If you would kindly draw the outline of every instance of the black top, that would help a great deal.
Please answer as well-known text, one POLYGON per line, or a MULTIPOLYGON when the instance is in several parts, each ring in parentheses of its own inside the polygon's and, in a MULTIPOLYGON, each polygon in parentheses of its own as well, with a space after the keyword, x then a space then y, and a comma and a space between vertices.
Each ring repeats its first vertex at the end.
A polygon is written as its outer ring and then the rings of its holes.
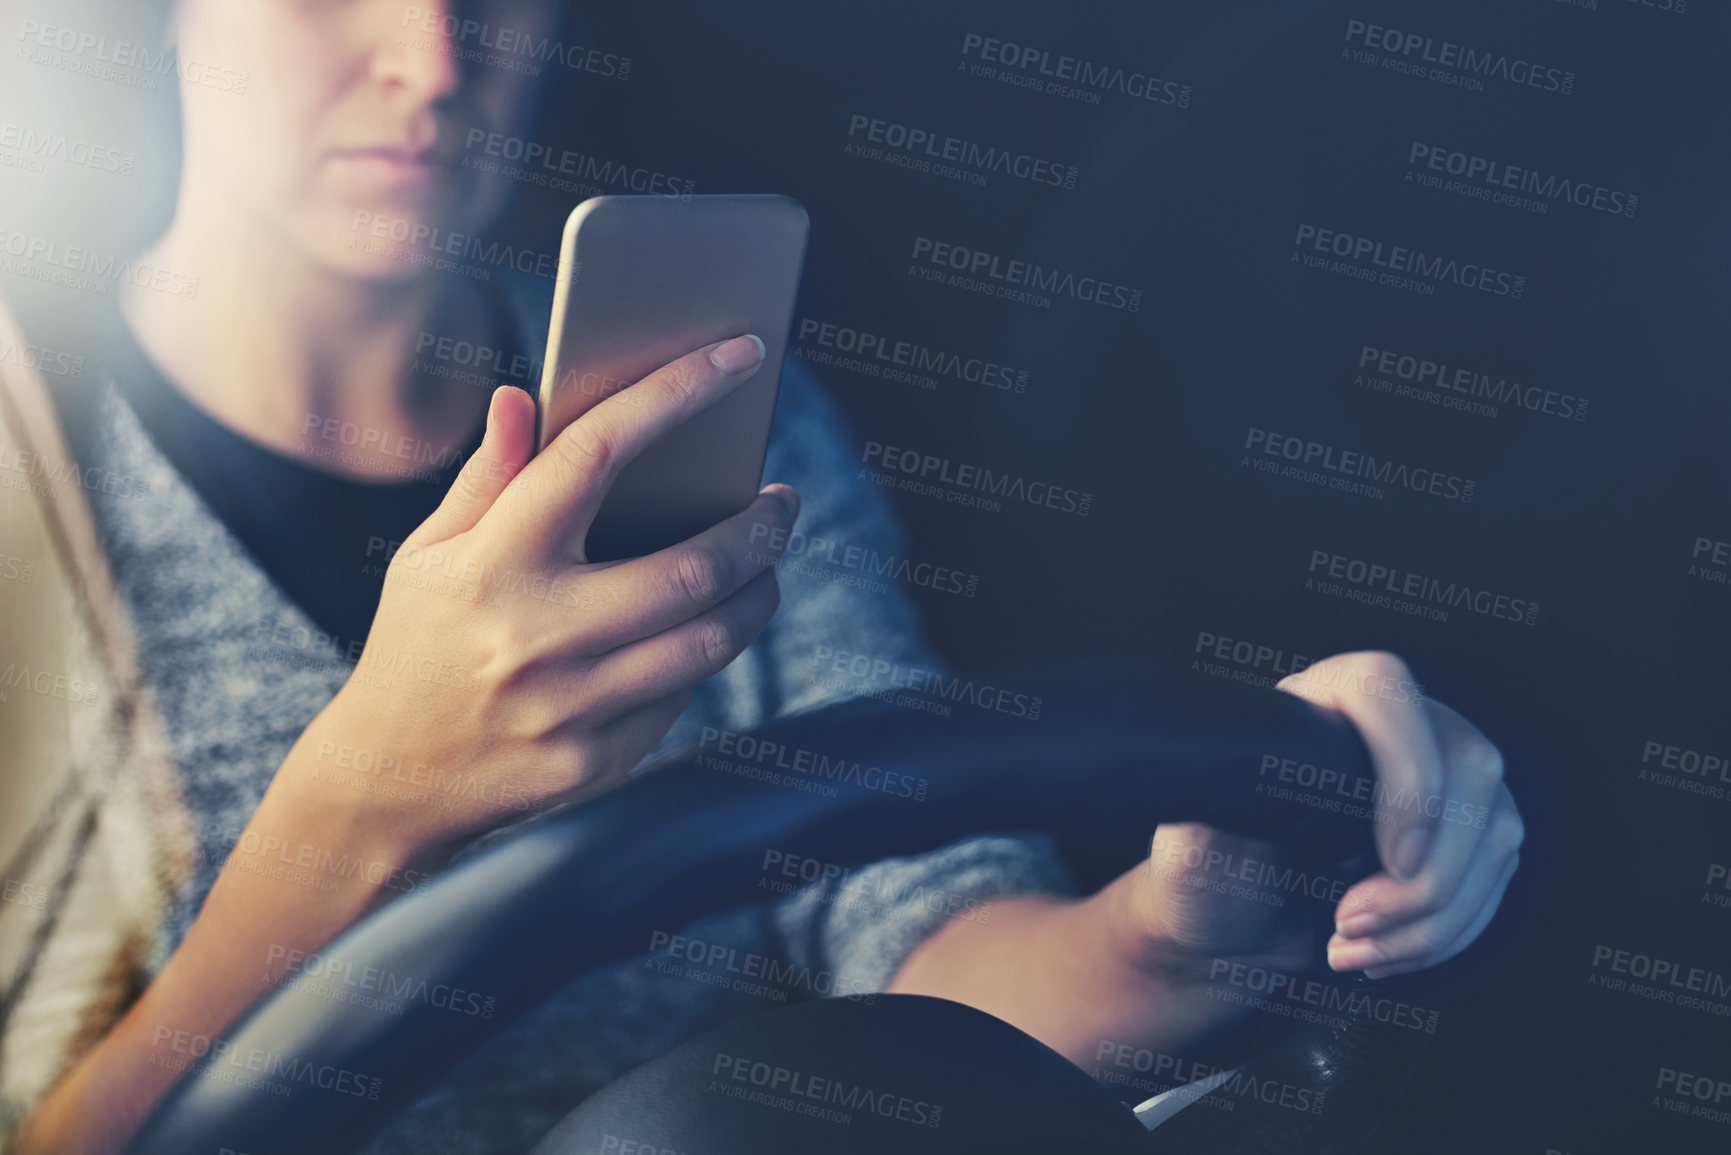
MULTIPOLYGON (((478 426, 460 448, 391 442, 391 454, 402 459, 402 480, 366 481, 352 479, 262 445, 221 425, 175 388, 137 342, 114 305, 106 303, 88 322, 78 349, 110 376, 160 452, 292 601, 300 607, 349 654, 358 654, 376 612, 390 552, 438 506, 461 466, 480 445, 485 426, 478 426)), ((352 423, 326 422, 309 414, 300 448, 339 467, 367 433, 352 423)), ((496 332, 508 355, 517 352, 516 326, 501 299, 490 296, 496 332)), ((53 389, 63 421, 83 421, 67 390, 53 389)))

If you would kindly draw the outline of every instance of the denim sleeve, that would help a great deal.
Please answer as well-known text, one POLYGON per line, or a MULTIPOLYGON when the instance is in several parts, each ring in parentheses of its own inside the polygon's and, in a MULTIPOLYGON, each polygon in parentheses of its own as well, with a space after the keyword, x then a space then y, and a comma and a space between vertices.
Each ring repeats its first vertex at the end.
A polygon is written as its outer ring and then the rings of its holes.
MULTIPOLYGON (((783 604, 759 643, 765 695, 776 703, 771 715, 803 712, 850 695, 889 686, 849 675, 841 688, 828 675, 840 653, 859 655, 895 666, 941 671, 944 663, 922 640, 908 589, 932 571, 905 562, 949 562, 949 558, 909 558, 885 495, 870 482, 862 461, 863 439, 851 435, 802 362, 790 359, 784 376, 779 439, 772 439, 763 481, 786 481, 802 491, 802 511, 777 572, 783 604)), ((921 856, 883 861, 805 888, 778 904, 773 917, 791 961, 835 974, 839 991, 883 990, 912 950, 949 918, 989 922, 989 900, 1020 893, 1076 890, 1048 838, 1020 834, 971 839, 921 856)))

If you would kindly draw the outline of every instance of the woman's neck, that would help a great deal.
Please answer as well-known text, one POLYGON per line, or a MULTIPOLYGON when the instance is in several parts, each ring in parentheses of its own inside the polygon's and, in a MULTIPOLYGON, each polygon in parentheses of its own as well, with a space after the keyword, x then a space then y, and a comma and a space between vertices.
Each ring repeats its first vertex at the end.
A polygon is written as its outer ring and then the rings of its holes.
POLYGON ((224 203, 189 204, 184 196, 171 226, 140 261, 198 277, 197 297, 171 296, 128 284, 121 311, 142 347, 181 393, 224 426, 280 452, 307 457, 328 470, 332 459, 323 435, 335 429, 344 447, 344 473, 377 478, 401 471, 398 457, 355 452, 362 446, 401 445, 400 437, 436 450, 460 448, 483 420, 488 392, 438 381, 414 372, 417 344, 426 332, 489 344, 500 343, 479 289, 460 282, 450 290, 427 274, 407 282, 382 282, 351 277, 313 262, 277 231, 224 203))

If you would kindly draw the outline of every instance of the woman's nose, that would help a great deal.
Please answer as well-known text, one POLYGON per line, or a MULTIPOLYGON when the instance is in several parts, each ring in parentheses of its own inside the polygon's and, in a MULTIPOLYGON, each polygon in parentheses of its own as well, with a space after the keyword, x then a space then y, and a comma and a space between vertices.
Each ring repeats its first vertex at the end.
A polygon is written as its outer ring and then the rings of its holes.
POLYGON ((430 103, 453 94, 461 83, 463 55, 467 44, 479 34, 481 22, 459 15, 455 0, 422 0, 419 4, 401 8, 388 4, 393 15, 378 27, 373 69, 375 76, 388 84, 406 89, 419 102, 430 103))

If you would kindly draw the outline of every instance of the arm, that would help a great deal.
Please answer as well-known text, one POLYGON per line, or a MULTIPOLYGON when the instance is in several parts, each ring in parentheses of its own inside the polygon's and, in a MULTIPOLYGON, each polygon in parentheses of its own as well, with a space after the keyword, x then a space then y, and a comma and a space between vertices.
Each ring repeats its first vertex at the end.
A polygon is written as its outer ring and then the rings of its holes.
MULTIPOLYGON (((1191 824, 1158 827, 1150 859, 1085 900, 1035 895, 996 905, 989 924, 952 922, 915 950, 897 974, 891 991, 934 995, 970 1003, 1026 1030, 1081 1065, 1091 1061, 1104 1041, 1191 1055, 1222 1039, 1247 1009, 1209 996, 1210 973, 1224 961, 1298 972, 1319 966, 1325 946, 1304 901, 1280 906, 1255 898, 1279 872, 1250 871, 1250 891, 1207 887, 1222 876, 1215 863, 1282 862, 1283 848, 1191 824)), ((1434 966, 1466 948, 1488 924, 1516 867, 1523 831, 1494 746, 1460 715, 1433 700, 1396 701, 1357 689, 1371 679, 1381 684, 1413 685, 1403 664, 1388 654, 1337 655, 1281 682, 1280 688, 1345 713, 1364 737, 1378 777, 1376 842, 1382 869, 1341 889, 1325 957, 1330 968, 1381 977, 1434 966)), ((1337 878, 1345 883, 1364 871, 1342 863, 1337 878)))
POLYGON ((493 397, 485 440, 440 506, 394 559, 359 667, 389 675, 351 680, 301 737, 277 773, 180 948, 133 1009, 44 1097, 20 1130, 20 1152, 113 1152, 125 1143, 182 1068, 212 1052, 213 1041, 300 952, 314 950, 380 901, 408 888, 461 841, 515 813, 522 798, 582 801, 618 784, 684 708, 692 686, 727 665, 764 627, 776 607, 772 549, 746 561, 744 545, 751 524, 788 525, 797 511, 797 497, 783 487, 766 490, 744 513, 660 554, 617 564, 590 565, 570 558, 565 542, 581 536, 617 470, 656 435, 736 387, 762 359, 760 342, 754 359, 711 361, 708 346, 637 382, 630 404, 614 397, 592 409, 532 461, 534 404, 521 390, 502 388, 493 397), (346 746, 371 751, 411 768, 450 772, 458 785, 434 806, 321 782, 318 752, 346 746), (520 593, 480 605, 480 579, 500 572, 524 574, 520 593), (438 555, 443 587, 398 565, 438 555))
MULTIPOLYGON (((915 588, 964 611, 974 593, 964 558, 913 555, 881 489, 860 478, 857 443, 802 362, 790 359, 785 370, 776 437, 771 444, 765 475, 796 481, 805 499, 796 528, 799 538, 777 568, 784 598, 777 616, 753 650, 761 654, 770 697, 787 713, 801 713, 846 696, 826 684, 818 649, 864 655, 899 668, 949 673, 945 661, 924 642, 912 598, 915 588)), ((948 922, 994 922, 1024 894, 1071 894, 1077 888, 1046 837, 1000 835, 970 839, 928 854, 878 862, 847 872, 845 878, 808 886, 778 905, 774 919, 790 958, 836 976, 838 990, 883 991, 911 950, 948 922)), ((890 684, 881 678, 860 680, 859 690, 875 690, 890 684)), ((726 676, 744 672, 740 662, 726 676)))
MULTIPOLYGON (((330 889, 295 885, 247 868, 249 856, 238 850, 214 886, 197 920, 158 978, 94 1050, 59 1083, 29 1118, 19 1137, 19 1153, 119 1150, 174 1080, 266 986, 284 978, 291 952, 315 950, 392 892, 386 882, 400 879, 415 855, 408 842, 365 829, 344 829, 306 772, 322 726, 316 721, 291 752, 243 835, 240 845, 263 844, 266 837, 323 848, 382 869, 361 871, 330 889)), ((266 857, 258 854, 250 865, 264 865, 266 857)))

